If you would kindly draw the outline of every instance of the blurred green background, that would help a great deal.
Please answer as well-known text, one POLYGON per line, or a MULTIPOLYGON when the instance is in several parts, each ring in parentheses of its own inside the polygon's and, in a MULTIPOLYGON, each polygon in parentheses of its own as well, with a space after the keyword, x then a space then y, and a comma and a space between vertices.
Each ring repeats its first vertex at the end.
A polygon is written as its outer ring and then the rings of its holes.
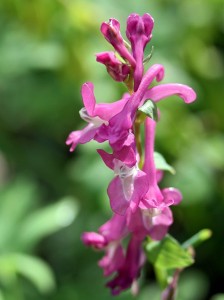
MULTIPOLYGON (((224 4, 223 0, 94 0, 0 0, 0 300, 38 300, 42 299, 67 300, 105 300, 113 298, 104 286, 106 282, 96 262, 102 255, 84 247, 80 240, 81 232, 96 230, 111 215, 105 188, 114 174, 105 168, 95 151, 97 144, 92 143, 78 147, 75 153, 70 153, 64 142, 69 132, 82 127, 84 123, 80 120, 78 112, 82 105, 80 90, 81 84, 86 81, 94 82, 97 101, 102 102, 113 101, 120 98, 125 89, 121 84, 113 82, 102 65, 95 63, 94 53, 112 49, 99 32, 100 24, 111 17, 119 18, 124 34, 127 15, 133 12, 141 14, 148 12, 155 18, 154 36, 146 52, 154 45, 154 53, 150 64, 160 63, 165 66, 166 74, 164 82, 176 82, 190 85, 197 91, 198 99, 194 104, 186 105, 175 96, 159 104, 162 116, 157 132, 156 150, 162 153, 177 171, 175 176, 167 174, 163 182, 164 186, 174 186, 180 188, 184 196, 184 203, 174 209, 175 222, 170 231, 181 243, 202 228, 212 228, 213 237, 197 249, 196 263, 182 274, 177 300, 224 300, 224 258, 224 227, 223 223, 224 207, 224 134, 224 4)), ((142 285, 138 300, 159 299, 159 291, 154 281, 151 267, 147 265, 140 279, 142 285)), ((132 299, 128 290, 117 299, 132 299)))

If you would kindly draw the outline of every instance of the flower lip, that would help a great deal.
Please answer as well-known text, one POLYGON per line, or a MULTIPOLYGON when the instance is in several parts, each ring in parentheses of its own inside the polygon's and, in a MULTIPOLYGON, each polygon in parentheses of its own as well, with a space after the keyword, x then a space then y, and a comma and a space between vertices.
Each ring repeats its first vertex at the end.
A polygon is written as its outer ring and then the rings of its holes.
POLYGON ((86 107, 82 108, 79 112, 81 118, 87 122, 92 124, 95 126, 93 127, 98 127, 102 125, 103 124, 108 125, 108 121, 106 121, 97 116, 91 117, 88 113, 86 108, 84 108, 86 107))

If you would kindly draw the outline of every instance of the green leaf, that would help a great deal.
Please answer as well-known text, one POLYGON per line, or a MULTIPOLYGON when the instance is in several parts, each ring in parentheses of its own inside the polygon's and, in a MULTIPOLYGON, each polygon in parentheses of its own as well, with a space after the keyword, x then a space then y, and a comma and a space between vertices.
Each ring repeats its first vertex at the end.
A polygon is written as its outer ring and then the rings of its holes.
POLYGON ((149 261, 156 267, 162 269, 170 269, 183 268, 191 265, 194 261, 192 257, 189 252, 180 245, 174 238, 169 235, 167 235, 164 239, 158 242, 152 241, 148 242, 146 245, 146 254, 148 258, 149 261))
POLYGON ((34 284, 37 289, 42 293, 47 293, 51 291, 55 288, 55 282, 53 273, 48 265, 42 260, 38 258, 31 256, 23 254, 15 253, 17 254, 12 254, 12 258, 14 262, 17 273, 21 274, 34 284))
POLYGON ((147 116, 156 121, 158 121, 158 113, 156 104, 152 100, 148 100, 137 110, 143 113, 147 116))
POLYGON ((172 174, 173 174, 174 176, 175 172, 174 168, 167 163, 165 159, 160 153, 156 152, 154 152, 154 157, 156 168, 156 169, 161 170, 168 171, 172 174))

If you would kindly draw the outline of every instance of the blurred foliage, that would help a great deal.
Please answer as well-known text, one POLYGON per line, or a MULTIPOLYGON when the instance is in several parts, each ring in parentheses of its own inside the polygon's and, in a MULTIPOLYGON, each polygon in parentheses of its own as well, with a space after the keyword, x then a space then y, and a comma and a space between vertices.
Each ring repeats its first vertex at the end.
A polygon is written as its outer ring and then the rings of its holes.
MULTIPOLYGON (((175 97, 158 104, 162 116, 158 126, 156 148, 176 170, 176 175, 166 175, 163 186, 171 185, 181 189, 184 196, 184 203, 174 209, 175 223, 170 231, 181 243, 202 228, 211 228, 214 237, 197 249, 195 265, 181 275, 178 300, 222 299, 224 271, 223 215, 224 211, 224 134, 224 102, 224 4, 223 0, 140 0, 136 1, 100 0, 0 0, 0 196, 0 299, 13 300, 27 299, 38 300, 43 299, 66 300, 92 299, 103 300, 112 298, 103 286, 105 282, 96 262, 100 255, 85 248, 80 241, 81 231, 95 230, 106 220, 110 213, 106 190, 107 185, 112 175, 104 166, 95 152, 96 143, 81 146, 71 155, 64 144, 68 132, 84 125, 79 118, 78 111, 82 106, 80 87, 84 81, 94 81, 97 101, 112 101, 120 98, 125 89, 108 76, 103 66, 95 62, 94 54, 110 48, 99 32, 101 22, 113 17, 120 20, 123 33, 127 16, 134 11, 140 14, 148 12, 156 19, 153 39, 148 48, 148 54, 153 44, 155 48, 151 62, 165 65, 166 75, 164 82, 177 82, 191 85, 197 91, 198 101, 188 106, 175 97), (80 209, 75 222, 71 223, 76 214, 78 205, 80 209), (68 228, 57 230, 72 223, 68 228)), ((137 299, 158 299, 159 292, 153 281, 153 273, 149 266, 141 277, 141 292, 137 299)), ((130 293, 126 292, 118 299, 130 299, 130 293)))

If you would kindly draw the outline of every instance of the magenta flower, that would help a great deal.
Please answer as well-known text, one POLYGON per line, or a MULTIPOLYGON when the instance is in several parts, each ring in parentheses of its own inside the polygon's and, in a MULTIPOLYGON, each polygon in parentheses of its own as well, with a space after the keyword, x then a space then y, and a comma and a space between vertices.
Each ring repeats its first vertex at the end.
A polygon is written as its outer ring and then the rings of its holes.
POLYGON ((82 234, 82 239, 85 245, 94 247, 94 248, 105 251, 104 257, 100 260, 98 264, 102 268, 104 272, 104 276, 108 276, 112 273, 116 271, 123 265, 124 261, 124 252, 121 245, 121 241, 124 236, 127 235, 128 231, 126 225, 126 219, 123 217, 115 214, 112 218, 99 228, 98 233, 92 232, 86 232, 82 234))
POLYGON ((143 99, 146 92, 149 86, 155 78, 158 81, 162 81, 164 73, 164 69, 162 65, 157 64, 152 66, 145 74, 138 89, 130 98, 119 113, 113 116, 109 121, 109 125, 103 124, 100 129, 100 134, 105 140, 109 140, 111 147, 115 150, 119 150, 123 145, 131 129, 132 129, 136 114, 138 108, 143 99))
POLYGON ((129 62, 131 66, 135 67, 135 61, 133 57, 130 53, 126 47, 123 39, 120 32, 120 24, 116 19, 112 18, 108 20, 110 21, 108 22, 103 22, 101 26, 101 31, 105 38, 114 48, 121 56, 123 58, 129 62))
POLYGON ((140 202, 139 207, 142 209, 149 209, 153 208, 160 209, 171 205, 175 205, 179 204, 182 199, 182 196, 178 189, 172 188, 168 188, 161 190, 160 189, 157 183, 157 179, 158 177, 156 168, 154 160, 154 148, 155 132, 156 122, 150 118, 147 118, 145 124, 145 162, 143 167, 143 171, 147 174, 148 178, 149 188, 147 192, 140 202))
POLYGON ((121 82, 125 80, 130 72, 130 67, 126 64, 122 63, 115 55, 114 52, 104 52, 96 54, 96 58, 97 62, 99 62, 105 65, 110 76, 116 81, 121 82))
POLYGON ((144 14, 142 17, 137 14, 132 14, 128 17, 127 22, 127 27, 126 34, 131 43, 133 54, 133 56, 136 62, 136 64, 134 72, 134 88, 135 92, 137 90, 143 76, 144 68, 143 63, 144 55, 144 51, 145 47, 152 37, 152 32, 154 24, 154 21, 152 17, 148 14, 144 14))
POLYGON ((145 261, 145 257, 144 253, 142 249, 142 239, 141 239, 136 235, 132 235, 131 239, 130 239, 127 251, 123 265, 119 268, 116 276, 112 280, 107 283, 107 286, 112 289, 111 290, 113 295, 118 295, 121 291, 126 289, 132 286, 136 281, 140 275, 140 271, 145 261))
POLYGON ((124 215, 129 207, 130 207, 133 212, 137 209, 140 200, 146 193, 148 189, 147 178, 146 174, 138 168, 138 157, 135 156, 137 152, 135 148, 134 138, 133 134, 130 133, 121 150, 112 152, 114 154, 110 154, 102 150, 98 150, 98 152, 107 166, 113 170, 115 174, 115 178, 111 181, 108 187, 108 195, 110 200, 110 204, 113 211, 117 214, 124 215))
POLYGON ((84 129, 76 131, 71 132, 68 137, 66 141, 67 146, 71 144, 70 151, 74 151, 77 145, 86 143, 93 139, 97 140, 98 142, 102 142, 100 137, 98 136, 98 132, 99 128, 103 125, 107 125, 109 120, 115 115, 121 111, 126 103, 128 99, 127 94, 120 100, 113 103, 106 103, 96 104, 94 93, 94 87, 91 81, 83 84, 81 93, 82 95, 84 106, 80 111, 80 115, 82 119, 89 123, 84 129))
POLYGON ((154 208, 142 209, 138 208, 135 213, 128 212, 127 217, 127 226, 129 231, 136 235, 140 238, 144 239, 148 235, 155 240, 161 240, 165 236, 168 231, 170 226, 173 222, 172 212, 169 207, 163 207, 161 208, 154 208))

